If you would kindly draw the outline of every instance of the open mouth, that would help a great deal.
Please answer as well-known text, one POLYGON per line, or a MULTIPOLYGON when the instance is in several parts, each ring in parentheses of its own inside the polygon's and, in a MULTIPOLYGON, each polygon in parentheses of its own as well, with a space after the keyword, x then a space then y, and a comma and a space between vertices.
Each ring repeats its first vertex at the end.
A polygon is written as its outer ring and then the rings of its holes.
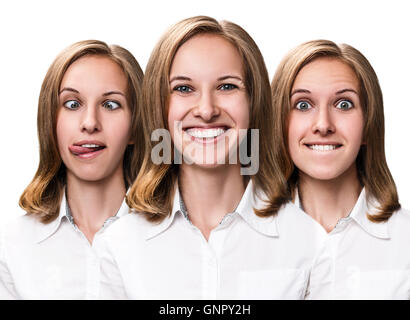
POLYGON ((340 148, 341 146, 342 148, 342 144, 304 144, 310 149, 316 151, 332 151, 340 148))
POLYGON ((228 129, 227 127, 204 128, 193 127, 195 128, 188 128, 183 130, 188 134, 188 135, 192 137, 192 140, 198 140, 204 142, 211 141, 218 138, 220 136, 224 134, 228 129))
POLYGON ((101 144, 87 143, 83 144, 76 144, 69 146, 69 149, 72 154, 80 156, 89 156, 93 155, 102 150, 106 148, 106 146, 101 144))

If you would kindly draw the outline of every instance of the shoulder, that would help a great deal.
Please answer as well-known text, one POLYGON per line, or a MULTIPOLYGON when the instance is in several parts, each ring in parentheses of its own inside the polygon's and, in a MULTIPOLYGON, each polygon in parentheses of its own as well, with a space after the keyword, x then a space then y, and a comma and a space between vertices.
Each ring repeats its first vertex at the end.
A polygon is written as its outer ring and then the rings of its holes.
POLYGON ((302 210, 296 205, 292 202, 290 201, 286 203, 282 205, 282 206, 278 212, 278 219, 284 223, 295 224, 293 223, 303 224, 301 225, 307 224, 311 224, 312 220, 312 218, 310 217, 302 210))
POLYGON ((393 243, 397 243, 397 245, 402 246, 407 246, 408 243, 410 243, 410 211, 402 208, 393 213, 393 214, 386 223, 387 227, 388 234, 393 243))
POLYGON ((293 202, 289 201, 281 207, 277 214, 277 222, 279 233, 281 236, 289 239, 293 242, 311 245, 312 243, 316 243, 320 237, 317 236, 322 234, 320 226, 316 221, 297 206, 293 202))
POLYGON ((393 214, 388 221, 389 226, 389 230, 392 232, 399 233, 403 233, 408 234, 409 239, 410 237, 410 211, 406 209, 402 208, 393 213, 393 214))
POLYGON ((3 226, 1 231, 3 244, 11 242, 14 243, 24 242, 34 240, 37 233, 37 230, 42 228, 43 224, 34 216, 28 214, 16 217, 10 220, 5 224, 3 226))
POLYGON ((146 236, 153 224, 147 221, 141 213, 132 212, 120 218, 111 225, 100 235, 94 239, 93 246, 99 258, 105 261, 111 261, 112 264, 115 256, 117 259, 121 257, 126 260, 127 260, 131 252, 138 252, 143 247, 144 247, 146 236))
POLYGON ((118 239, 118 240, 142 237, 154 224, 149 222, 141 213, 137 212, 133 212, 123 216, 114 223, 103 233, 103 237, 107 239, 118 239))

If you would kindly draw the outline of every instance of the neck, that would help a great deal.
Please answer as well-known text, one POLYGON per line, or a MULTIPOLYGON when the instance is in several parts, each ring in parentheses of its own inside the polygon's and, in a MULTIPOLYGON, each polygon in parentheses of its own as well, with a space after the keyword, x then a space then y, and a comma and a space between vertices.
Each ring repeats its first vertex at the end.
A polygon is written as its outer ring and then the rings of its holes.
POLYGON ((323 226, 327 232, 331 232, 339 220, 349 215, 355 204, 360 194, 362 187, 359 181, 357 174, 356 166, 354 164, 347 171, 337 178, 329 180, 321 180, 315 179, 301 172, 299 174, 299 183, 298 190, 300 198, 304 211, 323 226))
POLYGON ((180 166, 179 185, 183 199, 191 221, 202 233, 208 241, 210 233, 220 222, 227 213, 233 212, 239 203, 245 190, 245 182, 243 176, 240 175, 240 165, 227 165, 214 168, 203 168, 182 164, 180 166))
POLYGON ((124 199, 126 193, 122 170, 122 166, 118 171, 111 176, 99 181, 86 181, 80 179, 70 172, 67 172, 67 201, 76 225, 81 230, 91 244, 92 243, 95 233, 99 231, 106 220, 117 213, 124 199))

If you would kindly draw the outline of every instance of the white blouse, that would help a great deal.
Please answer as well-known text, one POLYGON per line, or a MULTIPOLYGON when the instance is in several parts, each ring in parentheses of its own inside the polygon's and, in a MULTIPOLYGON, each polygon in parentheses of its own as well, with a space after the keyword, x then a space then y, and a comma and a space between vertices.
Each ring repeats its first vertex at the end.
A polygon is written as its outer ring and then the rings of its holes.
POLYGON ((141 214, 131 214, 118 221, 96 241, 96 248, 101 258, 101 282, 99 298, 104 299, 277 299, 304 299, 311 267, 313 262, 318 242, 316 229, 313 221, 289 202, 275 217, 261 218, 254 214, 253 207, 259 208, 264 205, 261 198, 254 195, 252 182, 250 182, 235 212, 226 215, 219 225, 211 231, 208 242, 198 228, 191 224, 182 212, 179 192, 177 187, 171 215, 158 224, 149 223, 141 214))
MULTIPOLYGON (((32 216, 20 216, 9 223, 1 232, 0 243, 0 299, 84 299, 95 296, 98 291, 100 266, 99 261, 94 249, 82 232, 75 226, 67 209, 67 202, 65 196, 63 197, 58 218, 48 224, 43 224, 32 216)), ((129 209, 124 200, 116 216, 119 217, 127 214, 129 209)), ((109 218, 94 238, 94 243, 114 218, 109 218)))
MULTIPOLYGON (((319 223, 316 223, 317 233, 321 236, 323 245, 312 271, 307 298, 312 299, 410 299, 410 212, 400 208, 386 223, 374 223, 367 218, 366 213, 375 213, 375 204, 367 203, 365 190, 363 189, 353 209, 348 217, 341 219, 330 233, 326 232, 319 223)), ((298 199, 294 202, 298 207, 298 199)))

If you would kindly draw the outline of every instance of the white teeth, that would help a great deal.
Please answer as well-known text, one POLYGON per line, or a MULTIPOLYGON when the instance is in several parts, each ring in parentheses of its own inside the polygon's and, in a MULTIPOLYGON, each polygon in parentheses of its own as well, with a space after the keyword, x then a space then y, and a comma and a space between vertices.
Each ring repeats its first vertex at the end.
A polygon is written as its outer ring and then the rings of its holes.
POLYGON ((82 147, 91 148, 96 148, 101 146, 94 144, 84 144, 80 146, 82 147))
POLYGON ((309 148, 316 151, 329 151, 334 150, 338 147, 335 145, 308 145, 309 148))
POLYGON ((188 129, 186 132, 190 135, 196 138, 213 138, 223 134, 225 131, 224 129, 220 128, 213 128, 211 129, 200 129, 202 130, 194 129, 188 129))

